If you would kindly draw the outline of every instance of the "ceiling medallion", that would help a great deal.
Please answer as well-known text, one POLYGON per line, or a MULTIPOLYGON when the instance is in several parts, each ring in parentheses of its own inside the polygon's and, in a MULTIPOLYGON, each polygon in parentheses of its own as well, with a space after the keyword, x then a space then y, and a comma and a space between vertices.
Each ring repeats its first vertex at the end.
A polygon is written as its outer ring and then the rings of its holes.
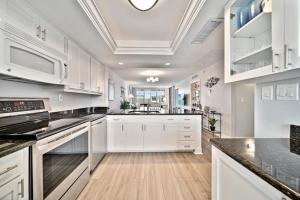
POLYGON ((151 9, 157 4, 158 0, 128 0, 132 6, 138 10, 143 11, 147 11, 151 9))
POLYGON ((147 78, 146 81, 152 83, 158 82, 160 80, 158 79, 160 78, 151 76, 147 78))

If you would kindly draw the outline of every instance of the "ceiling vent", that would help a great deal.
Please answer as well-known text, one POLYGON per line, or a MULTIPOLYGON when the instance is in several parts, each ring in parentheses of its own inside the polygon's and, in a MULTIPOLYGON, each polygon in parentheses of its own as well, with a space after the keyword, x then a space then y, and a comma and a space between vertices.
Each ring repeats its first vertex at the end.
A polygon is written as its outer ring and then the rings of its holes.
POLYGON ((209 19, 208 21, 203 27, 200 31, 201 32, 198 32, 196 36, 191 43, 192 44, 199 44, 203 43, 210 34, 224 21, 222 18, 216 18, 214 19, 209 19))

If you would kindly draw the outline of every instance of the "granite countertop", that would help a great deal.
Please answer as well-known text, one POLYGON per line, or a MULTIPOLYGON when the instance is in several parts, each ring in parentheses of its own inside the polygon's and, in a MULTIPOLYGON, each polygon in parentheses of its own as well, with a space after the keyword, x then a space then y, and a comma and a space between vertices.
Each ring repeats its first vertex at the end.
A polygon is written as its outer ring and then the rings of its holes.
POLYGON ((257 139, 250 139, 245 138, 241 139, 211 139, 212 144, 223 152, 235 160, 280 191, 293 199, 300 199, 300 140, 284 139, 269 139, 265 138, 257 139))
POLYGON ((0 158, 15 152, 22 149, 30 146, 34 144, 35 142, 36 141, 20 140, 0 140, 0 158))
POLYGON ((160 111, 162 112, 156 111, 149 111, 151 112, 145 111, 124 111, 120 110, 122 111, 116 111, 108 113, 106 114, 109 115, 201 115, 204 113, 200 111, 160 111))

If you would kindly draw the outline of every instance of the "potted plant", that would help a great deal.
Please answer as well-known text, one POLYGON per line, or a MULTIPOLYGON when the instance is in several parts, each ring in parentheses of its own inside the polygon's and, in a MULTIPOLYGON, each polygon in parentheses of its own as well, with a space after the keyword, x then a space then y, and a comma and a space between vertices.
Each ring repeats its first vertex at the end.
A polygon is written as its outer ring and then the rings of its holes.
POLYGON ((211 131, 215 131, 216 129, 215 125, 218 120, 214 118, 209 118, 208 120, 210 128, 211 131))
POLYGON ((121 101, 120 108, 121 109, 125 110, 130 108, 130 102, 125 99, 124 99, 121 101))

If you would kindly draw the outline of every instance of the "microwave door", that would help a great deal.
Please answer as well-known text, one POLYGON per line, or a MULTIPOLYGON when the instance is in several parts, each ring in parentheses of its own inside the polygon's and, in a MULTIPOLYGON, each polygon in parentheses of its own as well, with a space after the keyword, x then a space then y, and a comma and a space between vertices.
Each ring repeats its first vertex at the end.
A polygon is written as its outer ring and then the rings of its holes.
POLYGON ((34 81, 42 82, 54 84, 61 84, 64 77, 64 73, 65 69, 64 70, 63 62, 53 56, 53 57, 43 50, 37 47, 26 42, 18 41, 7 39, 6 52, 5 58, 6 74, 8 75, 26 79, 34 81))

